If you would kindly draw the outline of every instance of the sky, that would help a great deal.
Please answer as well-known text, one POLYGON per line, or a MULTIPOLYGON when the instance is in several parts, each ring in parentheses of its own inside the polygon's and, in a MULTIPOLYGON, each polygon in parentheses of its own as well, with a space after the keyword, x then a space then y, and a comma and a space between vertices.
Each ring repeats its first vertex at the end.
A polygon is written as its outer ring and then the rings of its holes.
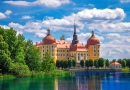
POLYGON ((92 29, 95 33, 95 36, 99 39, 101 44, 100 47, 101 57, 111 60, 113 59, 126 58, 130 58, 130 0, 0 0, 0 26, 4 28, 10 28, 10 27, 14 28, 17 32, 18 35, 19 33, 24 35, 26 40, 31 39, 34 43, 42 41, 42 40, 46 35, 48 27, 51 31, 51 34, 54 38, 59 39, 64 34, 66 39, 70 44, 72 40, 74 20, 76 25, 78 38, 80 43, 82 43, 86 44, 88 39, 91 35, 91 33, 92 29))

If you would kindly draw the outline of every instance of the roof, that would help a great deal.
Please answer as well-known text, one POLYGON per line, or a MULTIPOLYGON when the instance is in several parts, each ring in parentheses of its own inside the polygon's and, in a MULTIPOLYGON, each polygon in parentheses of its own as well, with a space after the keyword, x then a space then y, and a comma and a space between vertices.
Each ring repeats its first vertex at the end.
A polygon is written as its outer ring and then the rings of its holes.
POLYGON ((110 65, 110 66, 113 65, 122 65, 120 63, 116 62, 112 62, 110 65))
POLYGON ((57 48, 70 48, 70 45, 67 41, 63 40, 56 40, 57 48))
POLYGON ((42 46, 42 42, 38 43, 37 41, 35 45, 37 47, 41 47, 42 46))
POLYGON ((56 39, 52 36, 51 35, 47 35, 43 40, 43 44, 51 44, 56 43, 56 39))
POLYGON ((95 37, 94 32, 95 31, 92 31, 92 35, 91 36, 87 41, 87 46, 86 44, 87 48, 89 45, 100 45, 100 43, 99 39, 95 37))
POLYGON ((73 44, 71 44, 70 47, 70 51, 87 51, 87 50, 84 44, 82 44, 78 42, 79 43, 73 44))

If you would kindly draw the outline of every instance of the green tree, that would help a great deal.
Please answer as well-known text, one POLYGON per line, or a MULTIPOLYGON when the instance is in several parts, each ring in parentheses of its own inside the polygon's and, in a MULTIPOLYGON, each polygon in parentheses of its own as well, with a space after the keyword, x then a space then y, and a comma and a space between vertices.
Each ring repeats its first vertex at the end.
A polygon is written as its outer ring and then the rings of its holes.
POLYGON ((127 62, 127 66, 129 69, 130 71, 130 59, 127 59, 126 64, 127 62))
POLYGON ((123 59, 118 59, 118 61, 117 62, 121 64, 122 60, 123 59))
POLYGON ((84 65, 84 60, 81 60, 80 63, 80 65, 83 69, 84 65))
MULTIPOLYGON (((41 69, 41 65, 42 59, 41 58, 40 51, 37 47, 36 49, 35 46, 34 46, 32 41, 30 40, 28 40, 27 43, 26 48, 26 52, 25 59, 26 63, 28 66, 30 70, 36 70, 36 71, 41 69)), ((44 59, 49 59, 47 57, 44 59)))
POLYGON ((88 69, 89 67, 89 60, 86 60, 85 63, 85 65, 88 69))
POLYGON ((2 73, 6 73, 10 70, 9 69, 11 61, 10 57, 10 53, 8 49, 8 45, 4 40, 3 42, 3 38, 1 34, 0 37, 0 70, 2 73))
POLYGON ((94 65, 97 69, 98 65, 98 60, 94 60, 94 65))
POLYGON ((11 74, 18 77, 22 77, 29 76, 30 75, 30 71, 27 65, 21 64, 23 63, 19 63, 15 62, 17 63, 12 63, 10 64, 10 68, 9 69, 11 74))
POLYGON ((63 70, 63 60, 60 60, 60 66, 63 70))
POLYGON ((43 71, 47 71, 46 72, 55 70, 55 64, 53 58, 51 58, 51 56, 49 52, 46 52, 44 57, 43 58, 42 67, 43 71))
POLYGON ((68 60, 64 60, 63 63, 64 70, 66 68, 68 68, 68 60))
POLYGON ((12 60, 15 60, 15 56, 17 55, 16 50, 17 48, 16 47, 18 42, 17 35, 16 37, 17 32, 12 28, 10 28, 10 29, 6 31, 6 33, 7 37, 6 37, 5 41, 8 45, 8 48, 11 54, 10 56, 12 60))
POLYGON ((116 62, 116 59, 113 59, 112 62, 116 62))
POLYGON ((59 68, 60 68, 60 60, 56 60, 56 67, 59 68))
POLYGON ((122 67, 125 68, 126 66, 126 61, 124 60, 122 60, 122 67))
POLYGON ((20 33, 18 36, 18 42, 15 48, 15 53, 16 53, 14 61, 17 62, 24 64, 25 64, 25 43, 26 45, 24 38, 20 33))
POLYGON ((94 64, 94 62, 91 58, 89 61, 89 66, 92 68, 94 64))
POLYGON ((105 63, 106 67, 109 67, 110 63, 111 62, 107 59, 105 63))
POLYGON ((70 68, 72 65, 72 60, 68 60, 68 67, 70 68))
POLYGON ((104 67, 105 62, 103 58, 99 58, 98 61, 98 66, 100 67, 104 67))
POLYGON ((72 66, 75 67, 76 67, 76 60, 72 60, 72 66))

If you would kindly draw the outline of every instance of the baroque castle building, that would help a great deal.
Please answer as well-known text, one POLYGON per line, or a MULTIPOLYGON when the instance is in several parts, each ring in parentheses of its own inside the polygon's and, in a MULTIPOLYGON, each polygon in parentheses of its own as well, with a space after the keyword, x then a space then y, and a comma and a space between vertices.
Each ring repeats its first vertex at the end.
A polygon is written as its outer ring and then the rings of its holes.
POLYGON ((73 36, 72 43, 69 43, 65 40, 64 35, 59 39, 61 40, 56 40, 51 34, 49 29, 47 30, 48 32, 46 36, 42 39, 42 42, 38 43, 37 42, 35 46, 40 49, 41 53, 41 56, 44 57, 45 53, 48 52, 50 53, 52 58, 54 58, 55 63, 56 61, 57 60, 66 60, 71 59, 72 61, 72 59, 76 60, 77 64, 78 62, 79 64, 80 60, 88 60, 90 59, 95 60, 99 58, 100 58, 100 43, 99 39, 95 37, 94 32, 95 31, 92 31, 91 36, 88 40, 86 40, 87 42, 85 46, 84 44, 79 42, 78 37, 76 31, 76 26, 74 23, 74 32, 73 36))

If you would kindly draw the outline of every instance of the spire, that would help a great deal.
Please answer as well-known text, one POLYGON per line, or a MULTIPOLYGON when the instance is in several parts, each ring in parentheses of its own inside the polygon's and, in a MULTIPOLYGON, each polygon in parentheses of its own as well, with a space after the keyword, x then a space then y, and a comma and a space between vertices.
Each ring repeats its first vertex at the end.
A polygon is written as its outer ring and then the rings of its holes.
POLYGON ((46 30, 48 31, 47 36, 51 35, 50 34, 50 29, 46 30))
POLYGON ((94 33, 94 31, 90 32, 92 33, 91 37, 95 36, 94 33))
POLYGON ((62 37, 61 36, 60 40, 65 40, 65 36, 63 34, 62 37))
POLYGON ((76 34, 76 30, 75 19, 74 22, 74 34, 76 34))
POLYGON ((78 43, 78 38, 76 34, 76 30, 75 19, 74 21, 74 32, 73 37, 72 44, 74 44, 78 43))

